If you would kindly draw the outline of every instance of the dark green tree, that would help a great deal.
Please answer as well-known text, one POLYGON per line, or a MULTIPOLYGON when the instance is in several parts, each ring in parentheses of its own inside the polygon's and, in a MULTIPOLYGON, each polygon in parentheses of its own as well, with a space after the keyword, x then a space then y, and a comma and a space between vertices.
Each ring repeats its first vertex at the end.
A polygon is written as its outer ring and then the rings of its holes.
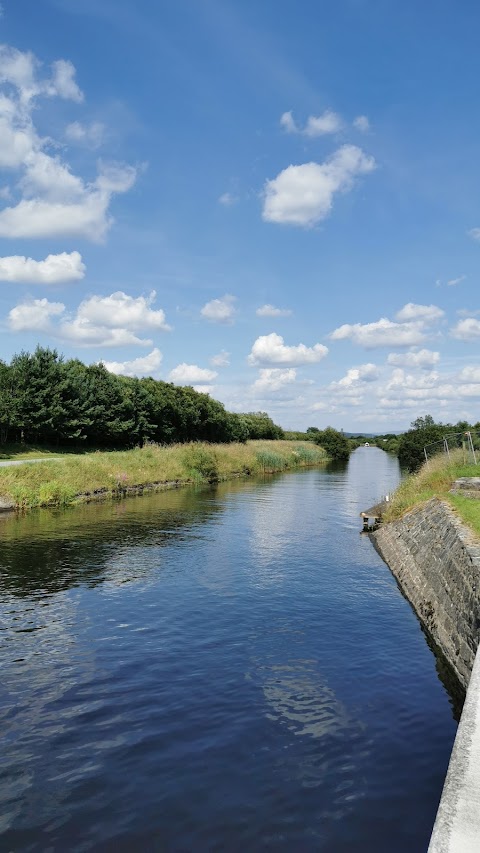
POLYGON ((412 422, 411 429, 400 436, 398 451, 398 457, 401 466, 408 469, 411 472, 418 470, 425 461, 424 447, 434 444, 442 439, 446 429, 442 424, 436 423, 431 415, 417 418, 412 422))
POLYGON ((319 445, 324 448, 328 455, 333 460, 345 461, 349 458, 350 449, 348 441, 343 433, 329 426, 315 435, 315 442, 319 445))

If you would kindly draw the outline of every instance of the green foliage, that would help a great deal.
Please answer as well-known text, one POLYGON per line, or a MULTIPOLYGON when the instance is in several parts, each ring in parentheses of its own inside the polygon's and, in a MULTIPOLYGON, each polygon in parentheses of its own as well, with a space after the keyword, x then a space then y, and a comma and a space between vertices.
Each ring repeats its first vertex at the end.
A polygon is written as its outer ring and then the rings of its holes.
POLYGON ((219 476, 218 465, 215 453, 204 445, 194 445, 186 448, 183 459, 184 465, 190 478, 196 480, 205 480, 211 483, 215 483, 219 481, 219 476))
POLYGON ((322 449, 314 446, 310 447, 303 445, 299 445, 294 448, 294 453, 300 462, 306 465, 311 465, 317 463, 320 458, 325 457, 326 454, 320 450, 322 449))
POLYGON ((122 497, 132 490, 193 481, 198 483, 223 481, 233 476, 266 473, 325 462, 325 452, 311 443, 305 446, 281 440, 253 441, 246 443, 221 443, 215 444, 198 442, 164 446, 149 442, 143 448, 102 452, 98 451, 76 455, 71 453, 41 463, 0 468, 0 495, 11 496, 19 507, 56 506, 100 494, 104 497, 122 497))
POLYGON ((23 444, 68 446, 84 444, 85 447, 129 448, 152 441, 162 444, 196 441, 217 442, 244 442, 251 438, 264 439, 284 438, 283 430, 264 412, 241 415, 227 412, 222 403, 189 387, 181 387, 151 378, 140 379, 113 375, 101 364, 85 365, 76 359, 66 361, 54 350, 38 347, 32 355, 24 351, 13 357, 10 366, 0 361, 0 444, 19 442, 23 444))
POLYGON ((282 428, 274 424, 273 420, 264 412, 250 412, 252 413, 242 414, 240 417, 248 432, 247 438, 251 440, 254 439, 268 439, 272 440, 277 439, 283 439, 285 434, 282 428))
POLYGON ((281 470, 284 468, 288 467, 288 461, 279 454, 268 450, 264 450, 257 452, 256 457, 259 464, 264 472, 272 472, 281 470))
MULTIPOLYGON (((447 429, 444 425, 436 424, 431 414, 424 417, 420 417, 413 421, 411 425, 412 428, 400 437, 398 449, 398 456, 401 466, 406 468, 412 472, 418 470, 425 460, 424 447, 442 439, 447 429)), ((451 431, 452 427, 447 427, 451 431)))
POLYGON ((350 448, 348 440, 342 433, 331 427, 327 428, 315 434, 315 442, 324 448, 329 457, 333 460, 343 461, 349 459, 350 448))

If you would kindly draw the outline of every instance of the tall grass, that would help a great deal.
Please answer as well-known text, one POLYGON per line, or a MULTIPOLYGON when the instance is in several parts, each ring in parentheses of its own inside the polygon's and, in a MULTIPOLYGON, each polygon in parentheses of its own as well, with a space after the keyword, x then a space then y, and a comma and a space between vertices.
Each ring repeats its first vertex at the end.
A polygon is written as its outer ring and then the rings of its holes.
POLYGON ((244 444, 210 444, 198 442, 168 446, 151 445, 128 451, 99 452, 14 467, 0 468, 0 495, 12 498, 19 508, 66 505, 75 501, 108 496, 120 496, 152 486, 162 487, 171 484, 218 482, 236 476, 258 475, 321 463, 327 459, 324 449, 310 444, 277 440, 279 441, 251 441, 244 444))
POLYGON ((467 497, 451 495, 450 490, 455 480, 461 477, 480 477, 480 466, 465 463, 462 449, 451 452, 450 457, 440 454, 432 458, 415 474, 411 475, 404 479, 392 497, 384 517, 385 522, 391 521, 401 517, 416 506, 434 497, 448 500, 465 522, 475 529, 480 533, 480 502, 467 497))

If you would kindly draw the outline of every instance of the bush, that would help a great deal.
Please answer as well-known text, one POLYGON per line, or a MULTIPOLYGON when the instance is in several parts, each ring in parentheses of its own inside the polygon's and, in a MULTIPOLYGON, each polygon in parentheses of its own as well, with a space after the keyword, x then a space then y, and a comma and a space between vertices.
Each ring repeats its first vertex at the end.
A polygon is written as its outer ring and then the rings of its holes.
POLYGON ((343 461, 348 460, 350 451, 349 443, 346 437, 340 432, 331 427, 327 427, 326 429, 315 434, 315 442, 321 446, 332 460, 339 461, 343 461))
POLYGON ((219 480, 218 463, 214 452, 207 449, 203 446, 192 445, 184 451, 183 461, 190 477, 195 480, 206 480, 210 483, 217 483, 219 480))

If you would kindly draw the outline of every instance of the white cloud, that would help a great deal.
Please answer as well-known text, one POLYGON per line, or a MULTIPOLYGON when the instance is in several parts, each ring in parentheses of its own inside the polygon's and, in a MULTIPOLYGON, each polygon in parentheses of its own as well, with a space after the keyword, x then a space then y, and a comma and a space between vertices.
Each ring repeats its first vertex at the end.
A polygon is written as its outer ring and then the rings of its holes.
POLYGON ((197 385, 193 385, 194 390, 199 393, 207 394, 211 394, 215 386, 210 384, 195 384, 197 385))
POLYGON ((280 124, 287 133, 294 133, 313 138, 338 132, 342 128, 343 124, 341 117, 336 113, 327 109, 324 113, 318 116, 309 116, 304 127, 300 127, 295 121, 293 117, 292 111, 284 112, 280 119, 280 124))
POLYGON ((78 86, 75 80, 75 68, 70 61, 61 59, 52 64, 53 73, 51 83, 48 90, 48 95, 57 95, 63 99, 72 100, 80 104, 84 99, 83 93, 78 86))
POLYGON ((274 306, 270 304, 264 304, 264 305, 256 309, 256 315, 260 317, 284 317, 291 316, 293 313, 291 309, 282 309, 274 306))
POLYGON ((154 348, 148 355, 131 360, 122 362, 108 361, 103 362, 108 371, 115 374, 133 377, 151 376, 157 379, 163 356, 158 348, 154 348))
POLYGON ((24 256, 14 256, 0 257, 0 281, 26 283, 53 284, 63 282, 79 281, 84 277, 86 268, 79 252, 75 251, 71 253, 64 252, 57 255, 49 255, 40 262, 24 256))
POLYGON ((50 161, 47 169, 42 172, 38 169, 28 168, 26 172, 25 188, 29 195, 35 185, 40 194, 34 198, 24 198, 16 206, 4 208, 0 213, 0 236, 12 238, 36 238, 81 236, 96 242, 102 242, 113 222, 112 217, 108 215, 108 210, 113 194, 127 191, 135 182, 136 170, 129 167, 117 167, 115 173, 118 178, 114 187, 110 171, 99 175, 93 185, 85 185, 81 180, 70 174, 67 168, 61 166, 55 158, 46 158, 50 161))
POLYGON ((370 123, 368 117, 364 115, 360 115, 355 118, 353 122, 353 126, 358 130, 363 133, 367 133, 370 129, 370 123))
POLYGON ((213 380, 218 376, 218 372, 206 368, 202 368, 193 364, 182 363, 170 371, 169 380, 176 383, 181 384, 207 383, 213 380))
POLYGON ((229 192, 224 192, 218 199, 219 203, 224 206, 231 206, 237 203, 238 198, 229 192))
POLYGON ((218 299, 214 299, 205 304, 201 310, 201 316, 212 322, 223 323, 228 323, 232 322, 235 312, 234 304, 237 297, 227 294, 223 297, 218 299))
POLYGON ((414 322, 418 321, 427 324, 433 323, 441 319, 445 316, 445 311, 434 305, 421 305, 413 303, 407 303, 396 315, 396 320, 403 322, 414 322))
POLYGON ((100 122, 94 122, 86 125, 76 121, 66 126, 65 135, 68 140, 89 146, 94 149, 100 147, 103 142, 105 134, 105 125, 100 122))
POLYGON ((451 331, 451 334, 454 338, 465 341, 474 341, 480 339, 480 321, 472 317, 468 317, 458 322, 451 331))
POLYGON ((248 361, 250 365, 267 364, 300 365, 304 364, 317 363, 323 359, 328 353, 328 348, 318 342, 312 347, 308 347, 301 343, 296 346, 285 346, 283 337, 275 333, 267 335, 258 337, 254 343, 251 352, 248 357, 248 361))
POLYGON ((259 376, 253 384, 252 388, 255 393, 267 393, 276 392, 283 389, 287 385, 294 383, 296 380, 296 370, 293 368, 282 369, 274 368, 267 368, 259 370, 259 376))
POLYGON ((95 295, 86 299, 80 303, 77 313, 77 317, 88 324, 113 328, 123 328, 135 331, 146 329, 169 331, 171 326, 167 325, 164 310, 151 308, 156 298, 156 292, 152 291, 148 296, 132 297, 121 291, 117 291, 108 296, 103 297, 95 295))
POLYGON ((51 332, 61 339, 80 346, 116 347, 133 345, 146 346, 152 346, 152 340, 138 337, 129 329, 95 325, 78 315, 71 320, 67 320, 56 329, 51 332))
POLYGON ((461 370, 459 374, 459 378, 461 382, 474 383, 480 383, 480 366, 466 366, 461 370))
POLYGON ((155 298, 154 291, 147 297, 132 297, 120 291, 106 297, 94 296, 83 300, 74 314, 69 316, 65 312, 65 306, 60 303, 49 303, 46 299, 26 301, 10 311, 9 318, 10 327, 14 330, 32 330, 41 329, 62 340, 81 346, 97 346, 106 347, 136 345, 151 346, 153 341, 138 336, 135 332, 145 329, 168 330, 163 309, 154 310, 150 307, 155 298), (53 316, 61 316, 61 322, 54 324, 50 322, 53 316))
POLYGON ((448 280, 447 281, 447 286, 455 286, 466 280, 467 276, 466 275, 462 275, 458 277, 448 280))
POLYGON ((480 230, 479 226, 471 229, 466 234, 476 241, 480 241, 480 230))
POLYGON ((349 369, 344 377, 337 382, 332 383, 332 387, 337 387, 343 389, 349 388, 353 386, 357 386, 361 383, 374 381, 378 379, 379 375, 378 367, 372 363, 368 363, 349 369))
POLYGON ((332 209, 334 195, 339 192, 346 192, 351 189, 357 176, 367 174, 375 169, 375 161, 356 146, 344 145, 322 164, 312 162, 297 166, 290 165, 271 181, 267 179, 264 190, 263 220, 271 222, 309 227, 326 218, 332 209))
POLYGON ((221 350, 219 353, 211 357, 210 362, 214 367, 225 367, 229 366, 230 362, 230 353, 225 350, 221 350))
MULTIPOLYGON (((61 59, 53 64, 51 77, 40 78, 40 62, 30 53, 23 53, 5 45, 0 47, 0 86, 4 83, 5 91, 0 91, 0 168, 20 170, 21 174, 16 186, 16 199, 11 205, 0 210, 0 236, 11 238, 37 238, 79 236, 100 242, 105 236, 113 221, 108 211, 113 195, 129 190, 136 179, 136 170, 128 166, 100 164, 96 178, 89 182, 73 174, 69 166, 60 156, 47 153, 54 141, 38 134, 33 123, 33 117, 40 97, 59 97, 80 103, 84 96, 74 79, 75 69, 70 62, 61 59)), ((70 127, 73 134, 80 134, 83 126, 74 122, 70 127)), ((99 130, 93 124, 90 129, 91 139, 99 130)))
POLYGON ((440 353, 436 351, 432 351, 427 349, 420 350, 403 353, 390 353, 387 358, 387 363, 394 366, 402 366, 414 368, 430 368, 438 364, 440 357, 440 353))
POLYGON ((26 301, 14 307, 9 313, 9 326, 12 331, 49 331, 51 327, 51 318, 62 315, 65 310, 65 305, 62 303, 49 302, 46 298, 41 299, 35 299, 26 301))
POLYGON ((280 119, 280 125, 286 132, 291 133, 298 133, 299 130, 293 118, 292 110, 287 112, 283 113, 280 119))
POLYGON ((426 339, 423 325, 419 323, 396 323, 386 318, 381 318, 380 320, 366 324, 345 324, 334 330, 329 337, 333 340, 349 340, 367 349, 386 346, 412 346, 422 344, 426 339))

